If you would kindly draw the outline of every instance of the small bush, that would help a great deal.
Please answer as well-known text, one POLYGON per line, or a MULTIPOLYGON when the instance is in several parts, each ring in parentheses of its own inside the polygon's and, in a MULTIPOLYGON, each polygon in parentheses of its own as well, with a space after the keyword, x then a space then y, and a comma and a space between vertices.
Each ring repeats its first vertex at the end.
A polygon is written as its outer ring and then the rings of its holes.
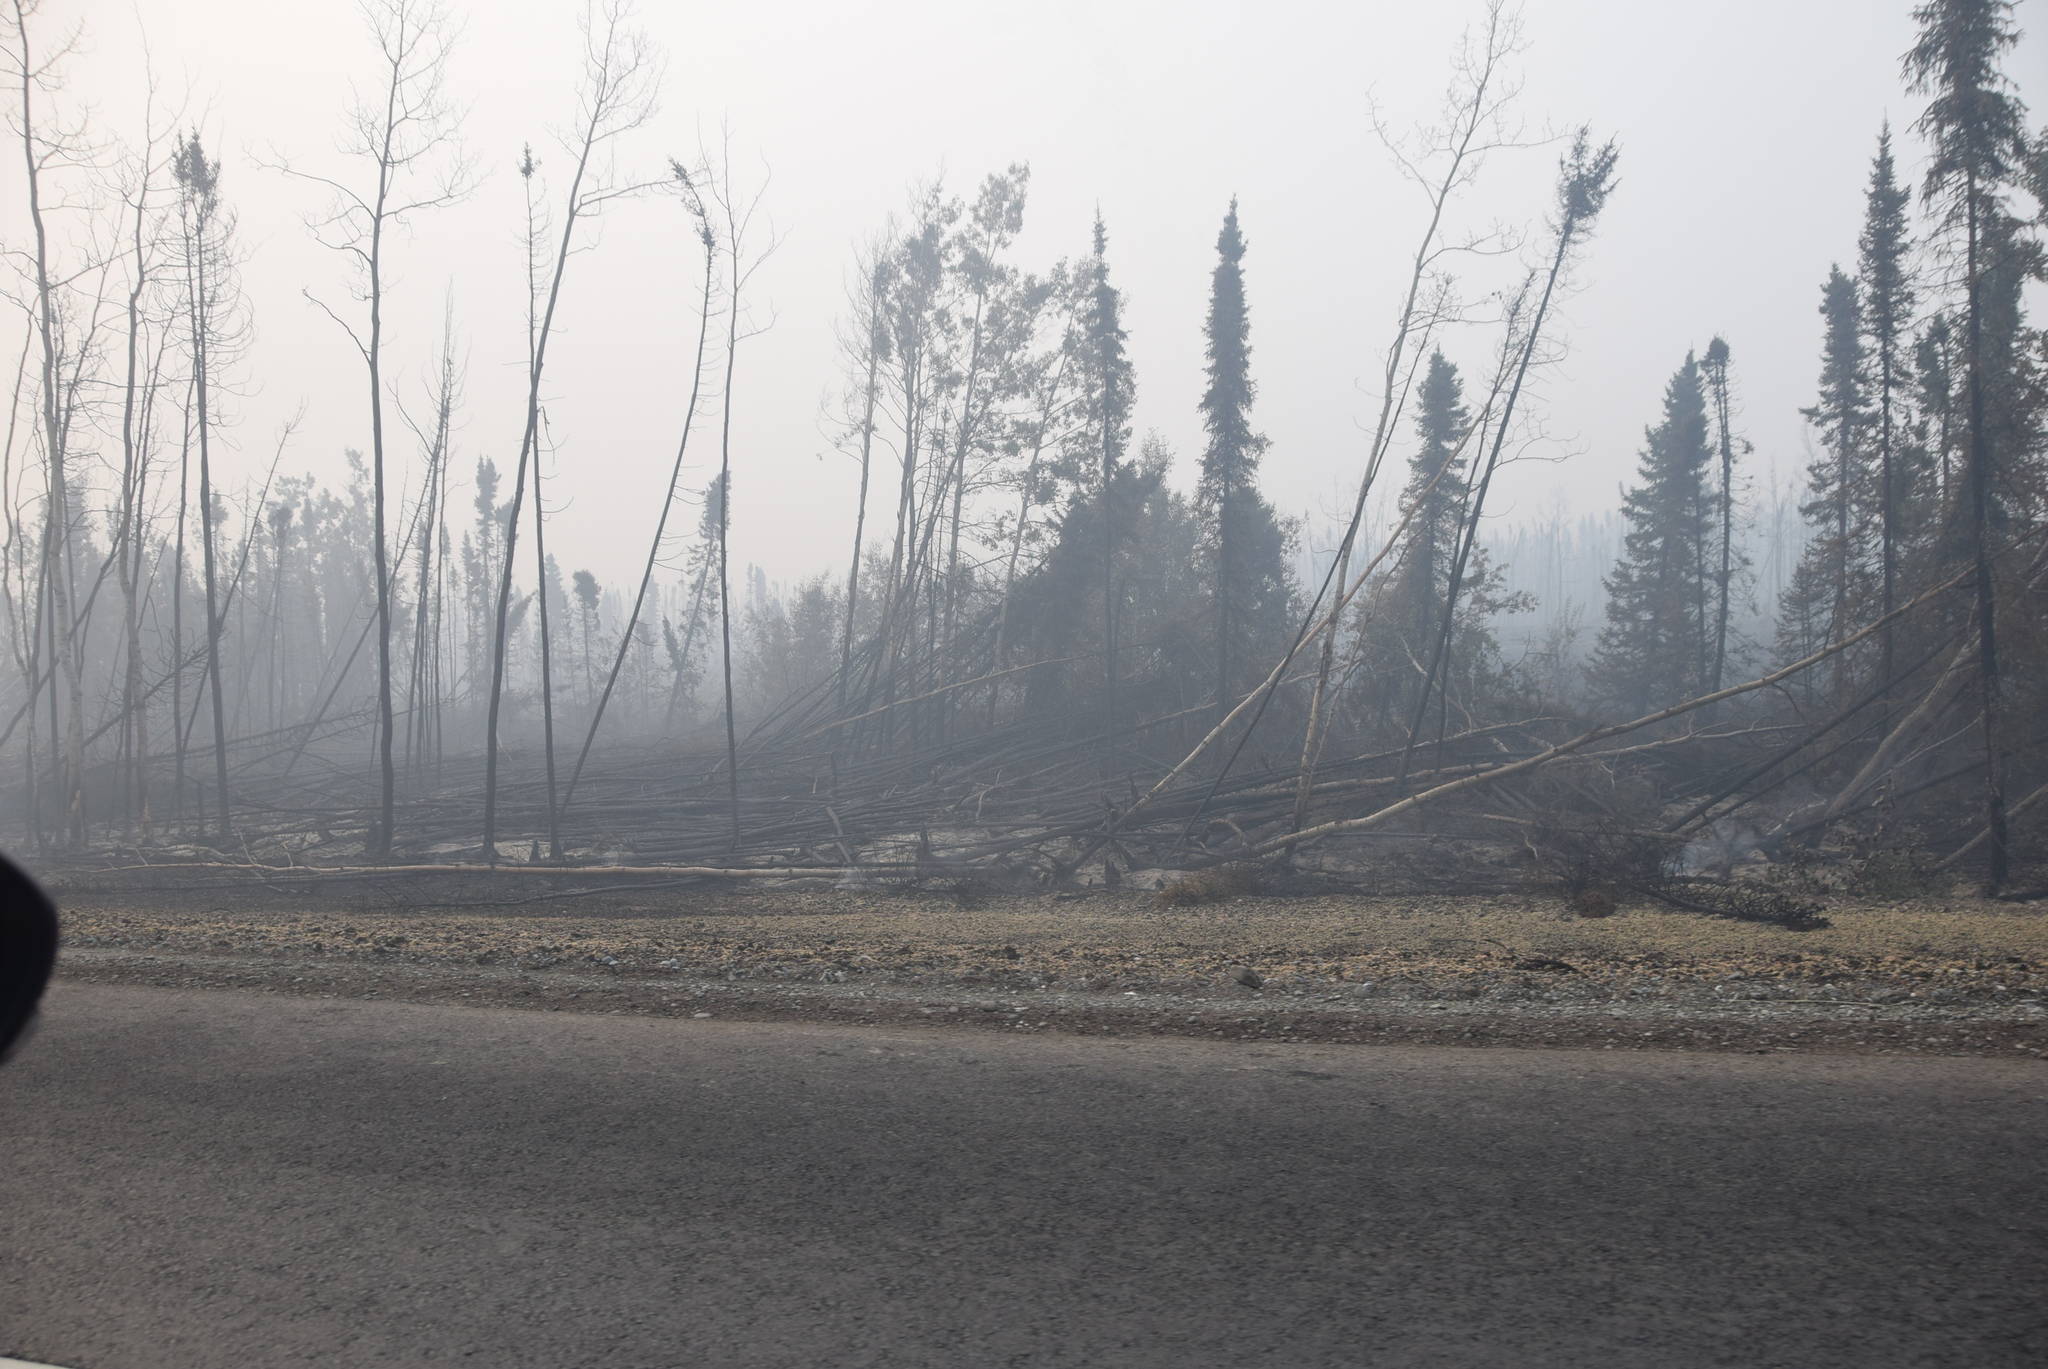
POLYGON ((1580 822, 1546 824, 1530 830, 1527 841, 1538 868, 1557 879, 1577 911, 1580 899, 1596 894, 1611 896, 1613 891, 1652 891, 1672 880, 1681 852, 1680 843, 1626 826, 1616 819, 1601 817, 1580 822))
POLYGON ((1181 874, 1164 882, 1155 895, 1155 902, 1162 907, 1198 906, 1223 902, 1235 897, 1258 892, 1257 876, 1250 868, 1239 865, 1227 865, 1212 869, 1181 874))
POLYGON ((1617 909, 1616 901, 1612 895, 1602 890, 1592 889, 1583 889, 1569 898, 1569 906, 1576 915, 1586 918, 1604 918, 1612 915, 1617 909))
POLYGON ((1895 899, 1921 897, 1937 891, 1939 884, 1923 850, 1908 846, 1877 847, 1863 853, 1850 862, 1845 881, 1848 891, 1860 897, 1880 899, 1895 899))

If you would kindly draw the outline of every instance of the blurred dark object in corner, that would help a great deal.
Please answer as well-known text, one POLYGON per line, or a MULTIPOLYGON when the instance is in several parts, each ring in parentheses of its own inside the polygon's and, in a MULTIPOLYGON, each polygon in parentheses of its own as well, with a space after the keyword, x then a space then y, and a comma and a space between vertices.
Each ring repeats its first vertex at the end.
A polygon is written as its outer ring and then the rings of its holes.
POLYGON ((4 856, 0 856, 0 1061, 4 1061, 26 1035, 52 971, 57 947, 57 919, 54 904, 26 874, 4 856))

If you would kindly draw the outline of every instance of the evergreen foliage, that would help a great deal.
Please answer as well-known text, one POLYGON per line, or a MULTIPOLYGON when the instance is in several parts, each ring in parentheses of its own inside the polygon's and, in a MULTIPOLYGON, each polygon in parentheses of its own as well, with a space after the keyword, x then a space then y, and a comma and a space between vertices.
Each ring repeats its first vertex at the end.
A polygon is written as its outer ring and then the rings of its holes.
MULTIPOLYGON (((1801 509, 1811 535, 1787 597, 1779 637, 1779 655, 1788 661, 1839 640, 1865 621, 1874 599, 1875 495, 1869 439, 1868 372, 1859 292, 1855 281, 1834 266, 1822 290, 1823 348, 1818 402, 1802 412, 1818 435, 1822 453, 1808 467, 1808 497, 1801 509)), ((1838 657, 1831 669, 1838 697, 1851 663, 1838 657)))
POLYGON ((1215 628, 1210 647, 1215 669, 1215 702, 1219 713, 1231 707, 1246 684, 1248 671, 1262 672, 1284 627, 1293 594, 1287 559, 1290 537, 1259 490, 1256 477, 1268 440, 1252 427, 1251 412, 1257 389, 1250 372, 1250 326, 1242 261, 1246 248, 1233 198, 1220 231, 1205 328, 1207 380, 1200 404, 1207 440, 1201 463, 1196 503, 1204 522, 1203 546, 1212 574, 1215 628))
POLYGON ((1866 194, 1865 224, 1859 241, 1859 286, 1875 413, 1875 498, 1879 547, 1880 612, 1889 612, 1896 602, 1900 561, 1906 553, 1909 534, 1908 510, 1926 497, 1924 462, 1903 447, 1900 438, 1911 422, 1907 399, 1908 365, 1903 351, 1916 297, 1909 264, 1911 243, 1907 217, 1911 194, 1897 179, 1889 123, 1882 128, 1866 194))
POLYGON ((1606 621, 1591 668, 1594 692, 1631 716, 1700 693, 1709 666, 1706 558, 1710 537, 1707 473, 1712 457, 1701 368, 1691 353, 1666 386, 1661 422, 1647 430, 1635 485, 1623 496, 1623 512, 1628 523, 1623 552, 1607 580, 1606 621))
MULTIPOLYGON (((1366 717, 1377 731, 1408 715, 1417 702, 1453 576, 1471 494, 1467 477, 1472 421, 1457 368, 1436 349, 1428 358, 1416 399, 1416 445, 1398 507, 1409 522, 1396 561, 1366 598, 1358 616, 1360 689, 1366 717)), ((1492 625, 1500 616, 1527 608, 1530 597, 1505 593, 1503 578, 1484 547, 1475 547, 1467 560, 1443 680, 1446 694, 1468 708, 1482 692, 1503 692, 1507 683, 1492 625)))

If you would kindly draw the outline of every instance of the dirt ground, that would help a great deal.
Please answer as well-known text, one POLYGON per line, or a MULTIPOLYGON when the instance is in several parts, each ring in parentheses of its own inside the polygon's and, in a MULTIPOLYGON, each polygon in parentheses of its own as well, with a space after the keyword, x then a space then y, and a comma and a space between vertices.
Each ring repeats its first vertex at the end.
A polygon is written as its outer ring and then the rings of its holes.
POLYGON ((65 910, 64 976, 83 981, 255 987, 286 993, 665 1015, 955 1023, 981 1028, 1294 1040, 2021 1055, 2048 1056, 2048 917, 2039 908, 1968 900, 1827 901, 1828 928, 1795 931, 1643 905, 1585 918, 1549 896, 1238 898, 1210 906, 1171 908, 1137 891, 963 899, 883 890, 604 883, 591 871, 577 880, 456 879, 304 883, 195 878, 143 889, 132 878, 82 876, 52 881, 65 910))

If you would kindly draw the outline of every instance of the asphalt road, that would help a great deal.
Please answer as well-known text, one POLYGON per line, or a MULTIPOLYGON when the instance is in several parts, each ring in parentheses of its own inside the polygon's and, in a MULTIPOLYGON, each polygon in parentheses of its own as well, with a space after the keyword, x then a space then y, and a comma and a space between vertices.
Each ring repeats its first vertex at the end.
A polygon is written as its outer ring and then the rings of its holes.
POLYGON ((59 984, 39 1036, 0 1080, 0 1353, 87 1369, 470 1363, 495 1366, 1858 1366, 2029 1366, 2048 1362, 2048 1200, 2041 1181, 2048 1067, 2021 1061, 1254 1045, 639 1019, 59 984))

